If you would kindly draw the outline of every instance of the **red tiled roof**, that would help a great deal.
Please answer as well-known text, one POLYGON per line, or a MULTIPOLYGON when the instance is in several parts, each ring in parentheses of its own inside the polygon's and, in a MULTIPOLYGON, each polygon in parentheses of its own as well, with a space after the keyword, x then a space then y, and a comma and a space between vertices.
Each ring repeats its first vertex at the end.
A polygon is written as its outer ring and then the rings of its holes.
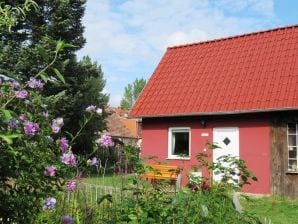
POLYGON ((298 25, 287 27, 249 34, 175 47, 169 47, 130 113, 131 117, 144 117, 213 114, 238 113, 264 111, 298 109, 298 25))

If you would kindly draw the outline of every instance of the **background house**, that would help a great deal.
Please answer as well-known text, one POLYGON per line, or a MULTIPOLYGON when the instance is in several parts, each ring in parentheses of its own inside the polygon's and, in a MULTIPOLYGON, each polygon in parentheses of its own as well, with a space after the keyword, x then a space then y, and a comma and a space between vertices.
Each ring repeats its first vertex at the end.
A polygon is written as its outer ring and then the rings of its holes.
MULTIPOLYGON (((237 156, 246 161, 249 169, 251 169, 259 180, 244 188, 246 192, 267 194, 272 193, 286 195, 292 197, 298 197, 298 157, 297 149, 298 143, 298 26, 287 27, 198 43, 168 48, 131 112, 130 117, 142 118, 142 156, 156 155, 159 160, 181 166, 185 175, 190 172, 192 166, 197 164, 195 155, 206 150, 206 141, 217 142, 222 148, 213 151, 209 156, 215 160, 220 156, 226 154, 237 156)), ((183 182, 187 183, 184 175, 183 182)), ((218 179, 218 175, 213 178, 218 179)))
POLYGON ((107 130, 105 130, 100 134, 109 135, 115 140, 116 139, 124 144, 129 145, 137 146, 138 143, 141 138, 141 120, 139 119, 128 119, 128 110, 126 110, 119 108, 109 108, 105 111, 110 114, 109 115, 106 120, 107 124, 107 130))

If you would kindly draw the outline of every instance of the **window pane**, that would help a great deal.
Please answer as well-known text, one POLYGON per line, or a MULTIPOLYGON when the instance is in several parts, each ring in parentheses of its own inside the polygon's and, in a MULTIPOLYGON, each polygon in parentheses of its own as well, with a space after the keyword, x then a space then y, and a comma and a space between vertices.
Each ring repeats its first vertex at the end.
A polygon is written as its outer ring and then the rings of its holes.
POLYGON ((288 133, 291 134, 295 134, 296 132, 296 124, 288 124, 288 133))
POLYGON ((288 145, 291 146, 297 146, 296 139, 296 135, 289 135, 288 138, 288 145))
POLYGON ((297 160, 289 160, 289 171, 298 171, 297 168, 297 160))
POLYGON ((189 156, 189 132, 173 132, 172 141, 173 139, 173 155, 181 155, 189 156))
POLYGON ((294 159, 298 158, 297 157, 297 148, 295 147, 289 147, 289 158, 294 159))

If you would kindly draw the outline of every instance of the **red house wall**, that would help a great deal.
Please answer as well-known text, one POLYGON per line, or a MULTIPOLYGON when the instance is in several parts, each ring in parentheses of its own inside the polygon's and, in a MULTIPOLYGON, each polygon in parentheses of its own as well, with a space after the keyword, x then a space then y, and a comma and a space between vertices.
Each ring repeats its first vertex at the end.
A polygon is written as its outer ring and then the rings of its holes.
MULTIPOLYGON (((249 169, 257 176, 258 180, 250 185, 243 188, 243 191, 251 193, 270 194, 270 131, 268 119, 251 116, 239 116, 233 117, 224 117, 224 119, 219 117, 205 118, 206 125, 202 126, 200 121, 204 118, 196 117, 174 118, 157 118, 143 119, 142 126, 142 144, 141 155, 144 159, 150 156, 156 156, 155 161, 148 161, 148 163, 161 162, 165 162, 169 164, 176 165, 183 168, 182 175, 182 183, 184 186, 187 182, 186 174, 190 173, 192 166, 199 165, 195 157, 199 152, 206 152, 206 141, 212 142, 213 136, 213 127, 239 127, 240 158, 245 160, 249 169), (168 155, 168 127, 191 127, 191 158, 187 160, 167 159, 168 155), (209 136, 202 136, 202 133, 206 134, 209 136)), ((203 170, 203 175, 207 175, 206 170, 203 170)), ((209 153, 211 160, 212 156, 211 153, 209 153)))

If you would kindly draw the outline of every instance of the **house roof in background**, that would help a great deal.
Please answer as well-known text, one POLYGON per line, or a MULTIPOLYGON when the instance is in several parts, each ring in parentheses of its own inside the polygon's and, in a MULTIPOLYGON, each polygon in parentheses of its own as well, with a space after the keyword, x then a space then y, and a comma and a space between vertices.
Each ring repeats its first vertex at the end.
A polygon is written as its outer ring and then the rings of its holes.
POLYGON ((109 136, 116 137, 137 138, 139 137, 138 128, 138 120, 134 119, 128 119, 127 116, 128 112, 129 111, 118 108, 108 108, 107 112, 112 113, 106 118, 107 124, 107 130, 103 131, 102 134, 111 135, 109 136))
POLYGON ((168 48, 165 54, 135 104, 129 115, 133 117, 146 117, 192 115, 240 113, 298 109, 298 25, 286 27, 226 38, 192 44, 168 48))

